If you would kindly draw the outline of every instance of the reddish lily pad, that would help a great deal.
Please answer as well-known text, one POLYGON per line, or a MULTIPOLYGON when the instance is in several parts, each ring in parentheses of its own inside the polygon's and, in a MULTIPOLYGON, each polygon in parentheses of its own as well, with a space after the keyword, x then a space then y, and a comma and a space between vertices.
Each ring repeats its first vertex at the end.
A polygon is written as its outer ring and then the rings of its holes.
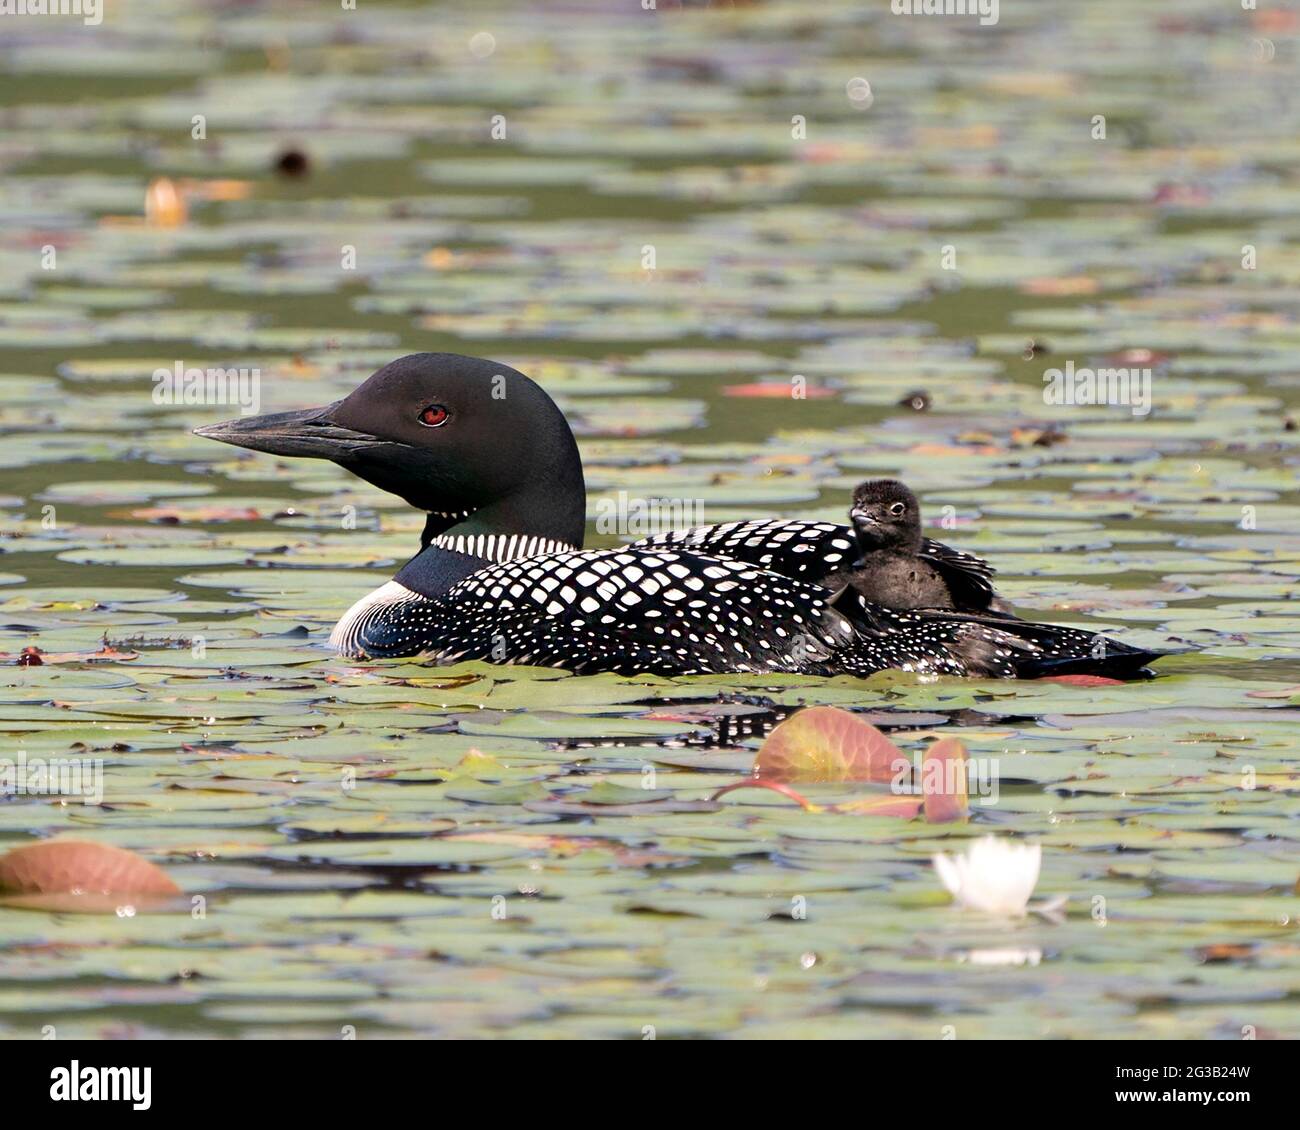
POLYGON ((1039 682, 1088 687, 1097 686, 1122 685, 1123 681, 1102 676, 1085 674, 1073 674, 1046 677, 1036 680, 1039 682))
POLYGON ((967 769, 968 757, 964 745, 957 738, 945 738, 933 743, 925 753, 922 764, 923 810, 926 821, 930 823, 944 823, 967 819, 969 814, 967 769))
POLYGON ((890 781, 896 773, 896 763, 907 758, 883 733, 851 712, 836 707, 816 706, 801 710, 775 727, 762 746, 754 766, 754 776, 775 781, 792 782, 890 781))
POLYGON ((806 386, 799 391, 799 395, 795 396, 794 387, 788 382, 757 382, 745 384, 724 386, 722 391, 725 396, 736 398, 796 399, 822 399, 836 397, 836 391, 822 386, 806 386))
POLYGON ((154 904, 180 894, 180 888, 162 869, 132 851, 104 844, 84 841, 60 840, 19 847, 0 856, 0 900, 12 906, 59 911, 111 912, 126 904, 154 904))

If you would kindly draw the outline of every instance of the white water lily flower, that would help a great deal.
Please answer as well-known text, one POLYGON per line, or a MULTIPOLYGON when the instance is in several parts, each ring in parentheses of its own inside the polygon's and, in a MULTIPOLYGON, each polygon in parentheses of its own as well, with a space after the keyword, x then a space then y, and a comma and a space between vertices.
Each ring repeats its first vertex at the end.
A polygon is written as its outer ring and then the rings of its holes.
POLYGON ((1041 857, 1041 846, 1018 844, 989 835, 971 843, 964 855, 935 854, 933 862, 941 881, 959 904, 970 909, 998 915, 1025 916, 1039 876, 1041 857))
POLYGON ((1039 947, 1025 948, 1015 947, 996 949, 973 949, 958 955, 957 960, 971 965, 990 966, 1038 966, 1042 959, 1042 951, 1039 947))

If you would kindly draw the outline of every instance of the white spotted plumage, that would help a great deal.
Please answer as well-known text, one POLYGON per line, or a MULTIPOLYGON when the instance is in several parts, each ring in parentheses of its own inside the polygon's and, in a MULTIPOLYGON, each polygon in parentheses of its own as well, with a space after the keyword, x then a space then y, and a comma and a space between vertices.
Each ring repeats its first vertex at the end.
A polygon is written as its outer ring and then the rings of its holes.
POLYGON ((830 522, 770 519, 738 521, 697 527, 657 535, 632 543, 632 548, 655 548, 660 546, 687 549, 730 559, 747 561, 779 574, 801 580, 815 581, 840 567, 855 555, 855 544, 850 527, 830 522))
MULTIPOLYGON (((1051 670, 1053 663, 1086 664, 1099 637, 1084 630, 943 610, 890 610, 860 599, 832 607, 828 588, 785 572, 799 565, 796 548, 809 545, 809 571, 837 550, 843 528, 832 523, 733 522, 608 550, 564 550, 519 556, 531 546, 498 536, 481 549, 506 555, 467 575, 439 597, 426 597, 392 580, 355 604, 334 629, 330 642, 346 655, 377 657, 426 654, 441 664, 467 659, 568 668, 574 672, 675 675, 735 672, 778 672, 867 675, 890 667, 936 675, 1010 677, 1051 670), (780 572, 749 559, 731 560, 722 550, 778 560, 780 572), (712 552, 699 552, 696 541, 708 544, 712 552)), ((1144 654, 1107 640, 1115 659, 1144 654)))
POLYGON ((677 674, 736 671, 779 671, 829 673, 832 656, 855 639, 855 629, 845 616, 827 607, 825 590, 764 571, 746 563, 668 550, 654 552, 628 548, 554 553, 491 564, 464 578, 440 598, 424 598, 390 582, 354 607, 336 629, 332 641, 348 654, 390 655, 426 652, 445 662, 471 658, 567 667, 577 671, 677 674))

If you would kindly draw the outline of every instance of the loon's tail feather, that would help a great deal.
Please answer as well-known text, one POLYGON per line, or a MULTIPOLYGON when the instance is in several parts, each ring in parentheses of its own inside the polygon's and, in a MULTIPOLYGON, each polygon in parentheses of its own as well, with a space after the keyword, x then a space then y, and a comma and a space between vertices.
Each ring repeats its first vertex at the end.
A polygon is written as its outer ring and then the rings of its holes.
POLYGON ((830 603, 863 631, 860 640, 839 656, 839 665, 851 673, 865 673, 893 666, 942 674, 1025 679, 1072 674, 1084 674, 1123 679, 1142 677, 1144 666, 1168 653, 1137 648, 1092 631, 1022 620, 1008 614, 964 612, 945 610, 892 610, 873 605, 849 590, 835 594, 830 603))
POLYGON ((923 614, 950 622, 966 622, 972 625, 978 645, 972 648, 972 675, 982 666, 987 674, 1006 675, 1009 667, 1012 677, 1025 679, 1072 674, 1081 674, 1126 679, 1141 677, 1146 665, 1168 653, 1135 647, 1096 632, 1063 626, 1026 621, 1010 616, 936 612, 923 614), (982 654, 991 651, 998 654, 991 663, 982 654))

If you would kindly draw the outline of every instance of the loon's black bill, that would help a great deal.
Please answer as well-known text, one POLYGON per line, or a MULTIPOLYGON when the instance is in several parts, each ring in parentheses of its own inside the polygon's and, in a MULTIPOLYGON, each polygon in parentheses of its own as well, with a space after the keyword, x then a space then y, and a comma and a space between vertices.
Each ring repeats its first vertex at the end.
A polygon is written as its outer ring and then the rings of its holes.
POLYGON ((327 406, 296 411, 238 418, 194 429, 194 434, 221 442, 278 455, 339 459, 364 448, 376 446, 387 442, 374 436, 347 428, 333 422, 331 415, 339 402, 327 406))

